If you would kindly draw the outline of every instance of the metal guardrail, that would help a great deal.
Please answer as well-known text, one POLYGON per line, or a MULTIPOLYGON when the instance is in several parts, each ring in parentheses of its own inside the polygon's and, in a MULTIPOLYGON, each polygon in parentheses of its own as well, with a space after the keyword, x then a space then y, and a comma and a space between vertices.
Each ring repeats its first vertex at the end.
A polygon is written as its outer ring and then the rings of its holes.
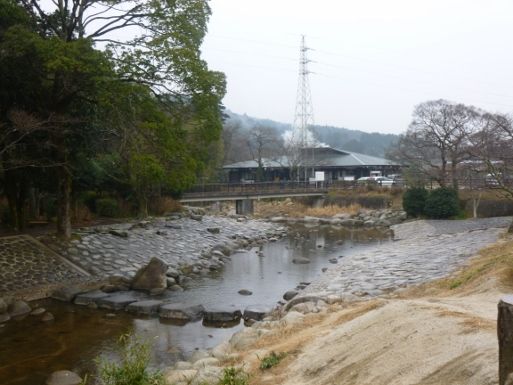
POLYGON ((312 183, 308 182, 295 182, 288 181, 284 182, 268 182, 246 183, 225 183, 198 185, 189 190, 182 195, 183 199, 191 198, 220 196, 225 197, 231 196, 264 195, 271 195, 275 194, 279 195, 305 193, 323 193, 327 192, 328 185, 323 182, 312 183))
MULTIPOLYGON (((385 190, 393 187, 402 188, 407 187, 404 180, 398 180, 392 185, 381 185, 375 181, 341 181, 318 182, 317 183, 300 181, 264 182, 228 183, 219 183, 198 185, 183 193, 182 199, 189 199, 240 196, 277 195, 319 193, 326 193, 330 190, 350 190, 359 187, 371 186, 375 188, 381 188, 385 190)), ((470 189, 474 190, 494 188, 498 188, 499 184, 495 181, 488 178, 458 178, 459 189, 470 189)), ((439 187, 439 183, 433 180, 426 180, 424 184, 425 188, 430 189, 439 187)), ((448 180, 445 184, 450 187, 453 182, 448 180)))

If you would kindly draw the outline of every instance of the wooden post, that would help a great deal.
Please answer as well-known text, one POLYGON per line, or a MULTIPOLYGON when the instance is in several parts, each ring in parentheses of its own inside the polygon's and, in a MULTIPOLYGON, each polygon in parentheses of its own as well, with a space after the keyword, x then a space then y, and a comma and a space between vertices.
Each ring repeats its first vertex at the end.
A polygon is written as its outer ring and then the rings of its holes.
POLYGON ((508 295, 501 299, 498 305, 498 313, 497 328, 499 347, 499 385, 513 385, 513 295, 508 295))

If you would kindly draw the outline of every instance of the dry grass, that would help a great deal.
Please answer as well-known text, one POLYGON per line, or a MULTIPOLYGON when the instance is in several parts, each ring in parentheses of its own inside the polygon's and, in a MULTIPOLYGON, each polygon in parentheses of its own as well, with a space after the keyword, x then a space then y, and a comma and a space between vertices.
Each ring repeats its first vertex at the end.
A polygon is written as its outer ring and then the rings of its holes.
POLYGON ((284 326, 277 329, 273 329, 273 332, 259 339, 253 347, 242 359, 247 365, 246 367, 251 376, 250 385, 273 385, 285 382, 287 374, 287 369, 303 351, 306 346, 316 339, 331 332, 336 326, 353 320, 363 315, 384 305, 387 301, 379 300, 374 300, 343 305, 331 305, 327 313, 321 314, 308 314, 300 324, 296 324, 292 326, 284 326), (259 368, 260 358, 254 355, 255 348, 257 352, 269 352, 273 351, 278 352, 286 352, 287 356, 280 362, 279 366, 263 373, 259 368))
POLYGON ((323 207, 311 207, 302 203, 287 199, 286 200, 274 201, 255 201, 255 216, 263 218, 275 216, 301 217, 305 216, 324 217, 331 217, 337 214, 345 213, 352 215, 357 214, 362 209, 360 205, 356 204, 352 204, 348 206, 330 205, 323 207))
POLYGON ((356 308, 350 312, 344 313, 340 315, 333 321, 333 325, 339 325, 350 321, 359 317, 368 312, 379 308, 383 306, 385 302, 381 300, 374 300, 362 303, 361 305, 356 306, 356 308))
POLYGON ((468 265, 454 275, 446 279, 443 279, 437 282, 441 288, 452 290, 458 289, 463 290, 475 287, 482 283, 492 276, 496 278, 498 283, 505 288, 509 288, 513 287, 513 240, 512 236, 505 236, 501 241, 480 251, 479 255, 471 260, 468 265))
POLYGON ((336 205, 330 205, 323 207, 315 208, 317 207, 306 207, 304 215, 308 216, 321 217, 331 217, 337 214, 343 213, 352 215, 356 215, 363 208, 357 204, 351 204, 351 205, 343 207, 336 205))

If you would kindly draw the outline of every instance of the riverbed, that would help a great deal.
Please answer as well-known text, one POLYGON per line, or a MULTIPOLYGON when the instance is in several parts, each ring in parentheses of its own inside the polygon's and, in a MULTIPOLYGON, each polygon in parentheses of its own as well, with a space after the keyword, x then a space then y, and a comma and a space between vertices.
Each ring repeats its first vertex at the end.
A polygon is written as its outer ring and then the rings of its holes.
MULTIPOLYGON (((8 323, 0 329, 0 384, 34 385, 43 384, 46 377, 53 371, 63 369, 73 370, 82 375, 94 372, 96 357, 113 358, 116 354, 116 343, 120 336, 126 333, 133 333, 151 342, 153 346, 152 366, 160 368, 171 365, 176 361, 188 358, 196 350, 210 348, 229 338, 235 332, 245 326, 241 323, 227 328, 216 328, 204 326, 201 321, 178 325, 155 318, 129 315, 123 312, 113 314, 103 310, 97 310, 46 300, 37 302, 39 306, 45 307, 55 315, 55 321, 43 324, 35 315, 8 323)), ((275 306, 286 290, 294 289, 300 282, 309 282, 321 276, 323 268, 333 265, 328 261, 335 258, 339 261, 360 253, 381 243, 389 243, 390 233, 373 230, 350 230, 328 226, 314 227, 297 226, 291 229, 288 236, 282 239, 235 253, 220 272, 192 281, 183 292, 173 293, 176 302, 213 307, 244 309, 248 305, 257 304, 275 306), (295 264, 291 261, 296 257, 309 258, 310 264, 295 264), (249 296, 238 295, 240 289, 250 290, 253 294, 249 296)))

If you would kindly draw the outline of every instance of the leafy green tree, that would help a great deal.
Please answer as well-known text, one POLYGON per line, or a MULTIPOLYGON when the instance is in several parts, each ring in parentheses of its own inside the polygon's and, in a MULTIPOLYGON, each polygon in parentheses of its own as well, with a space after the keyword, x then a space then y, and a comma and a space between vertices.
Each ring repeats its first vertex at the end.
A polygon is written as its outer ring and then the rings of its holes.
POLYGON ((118 159, 124 175, 122 183, 132 186, 138 196, 147 195, 146 182, 151 186, 163 184, 177 191, 192 183, 196 174, 207 162, 207 145, 218 139, 221 131, 221 100, 225 91, 224 75, 210 70, 200 56, 200 46, 205 33, 210 10, 206 0, 133 1, 65 0, 42 5, 40 0, 0 0, 0 67, 5 79, 0 96, 0 153, 4 170, 32 167, 53 169, 56 177, 55 191, 58 197, 58 231, 65 236, 70 236, 70 204, 73 185, 80 184, 80 176, 75 173, 96 154, 111 153, 118 159), (130 36, 121 41, 117 36, 130 36), (98 43, 106 49, 98 50, 98 43), (22 115, 25 119, 12 119, 22 115), (26 150, 38 145, 34 151, 26 150))

